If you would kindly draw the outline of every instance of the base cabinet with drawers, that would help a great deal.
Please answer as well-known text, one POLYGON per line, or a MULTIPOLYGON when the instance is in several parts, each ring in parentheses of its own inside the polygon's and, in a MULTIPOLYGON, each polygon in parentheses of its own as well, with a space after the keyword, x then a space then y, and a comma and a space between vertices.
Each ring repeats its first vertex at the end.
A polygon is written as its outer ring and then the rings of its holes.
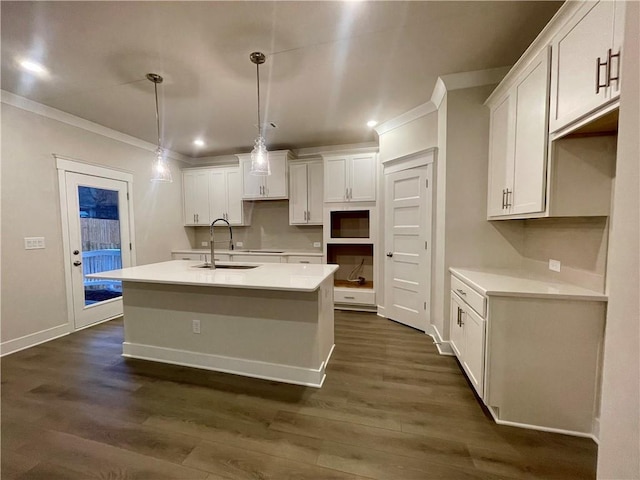
POLYGON ((497 423, 540 430, 592 437, 597 430, 598 402, 600 387, 600 367, 603 346, 606 299, 604 295, 575 287, 492 273, 488 275, 472 271, 456 269, 457 273, 451 276, 450 344, 465 374, 497 423), (528 284, 536 287, 530 290, 519 286, 528 284), (460 271, 470 278, 459 278, 460 271))

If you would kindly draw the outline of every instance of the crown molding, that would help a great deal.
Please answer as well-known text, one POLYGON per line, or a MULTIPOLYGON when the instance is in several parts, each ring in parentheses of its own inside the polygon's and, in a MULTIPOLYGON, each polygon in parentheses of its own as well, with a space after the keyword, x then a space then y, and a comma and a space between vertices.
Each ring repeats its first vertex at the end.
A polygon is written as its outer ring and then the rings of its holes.
POLYGON ((365 142, 367 143, 350 144, 323 146, 302 148, 292 150, 296 158, 303 159, 306 157, 317 157, 329 154, 347 154, 370 153, 377 153, 379 148, 377 142, 365 142))
POLYGON ((431 113, 437 111, 437 106, 432 101, 428 101, 390 120, 379 125, 375 129, 379 136, 399 127, 431 113))
MULTIPOLYGON (((0 101, 5 104, 54 120, 118 141, 139 148, 153 152, 157 149, 157 145, 145 141, 79 117, 45 105, 1 89, 1 94, 0 101)), ((173 151, 165 150, 169 158, 180 161, 185 163, 192 164, 193 159, 173 151)))
POLYGON ((487 85, 499 84, 512 67, 510 66, 505 66, 496 68, 458 73, 446 75, 440 77, 447 91, 470 88, 487 85))

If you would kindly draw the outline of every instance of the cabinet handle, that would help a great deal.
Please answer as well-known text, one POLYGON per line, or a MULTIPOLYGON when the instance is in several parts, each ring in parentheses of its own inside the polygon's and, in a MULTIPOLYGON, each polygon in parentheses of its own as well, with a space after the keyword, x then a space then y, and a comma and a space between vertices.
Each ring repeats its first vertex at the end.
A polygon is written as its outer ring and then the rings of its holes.
POLYGON ((302 261, 302 259, 299 263, 304 264, 308 264, 311 262, 307 261, 302 261))
POLYGON ((352 197, 352 188, 349 188, 349 198, 351 201, 352 197))
POLYGON ((459 322, 460 327, 463 327, 464 325, 463 316, 464 312, 461 308, 460 311, 460 324, 459 322))
POLYGON ((596 62, 596 94, 599 94, 600 89, 608 86, 608 78, 604 84, 601 84, 600 79, 600 75, 601 67, 604 66, 606 67, 606 73, 608 77, 610 69, 608 60, 604 62, 601 62, 601 57, 597 57, 596 62))
POLYGON ((355 297, 353 296, 346 296, 343 298, 348 299, 355 299, 355 297))
POLYGON ((459 307, 457 307, 457 325, 460 326, 460 323, 461 311, 459 307))
POLYGON ((307 211, 307 221, 311 221, 311 218, 310 211, 307 211))
POLYGON ((506 193, 506 189, 503 189, 502 192, 502 209, 505 209, 506 207, 506 199, 505 201, 506 193))
POLYGON ((464 291, 460 289, 456 289, 456 290, 460 295, 465 296, 466 296, 466 292, 464 292, 464 291))
POLYGON ((508 189, 506 191, 506 199, 505 208, 509 208, 512 206, 510 198, 511 198, 510 195, 514 194, 512 193, 514 192, 508 189))
POLYGON ((612 54, 612 49, 608 49, 607 73, 607 78, 606 87, 610 87, 612 81, 616 81, 616 84, 619 80, 620 66, 620 49, 617 54, 612 54), (611 67, 613 58, 617 58, 616 76, 614 77, 611 76, 611 67))
POLYGON ((307 213, 305 210, 304 213, 303 217, 304 221, 307 221, 307 213))

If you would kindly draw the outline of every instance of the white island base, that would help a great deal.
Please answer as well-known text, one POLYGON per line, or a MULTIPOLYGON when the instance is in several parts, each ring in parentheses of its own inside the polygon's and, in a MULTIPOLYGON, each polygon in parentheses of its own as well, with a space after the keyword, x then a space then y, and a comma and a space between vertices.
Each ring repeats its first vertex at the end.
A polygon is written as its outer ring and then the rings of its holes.
POLYGON ((123 281, 123 291, 125 340, 123 346, 123 355, 127 357, 162 362, 321 388, 325 377, 325 368, 334 348, 333 275, 329 275, 315 291, 300 291, 221 287, 123 281))

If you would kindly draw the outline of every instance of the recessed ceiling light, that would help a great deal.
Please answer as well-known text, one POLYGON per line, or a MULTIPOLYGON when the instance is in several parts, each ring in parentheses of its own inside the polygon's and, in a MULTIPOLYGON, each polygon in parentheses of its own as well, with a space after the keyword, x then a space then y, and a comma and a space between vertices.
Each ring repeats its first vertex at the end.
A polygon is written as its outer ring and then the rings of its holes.
POLYGON ((367 126, 370 128, 371 128, 375 127, 378 123, 378 122, 374 120, 371 120, 367 122, 367 126))
POLYGON ((198 147, 201 147, 205 145, 205 142, 201 139, 195 139, 193 142, 194 145, 198 147))
POLYGON ((40 75, 46 75, 48 72, 46 68, 40 64, 34 61, 26 59, 22 59, 19 63, 22 68, 27 71, 40 75))

